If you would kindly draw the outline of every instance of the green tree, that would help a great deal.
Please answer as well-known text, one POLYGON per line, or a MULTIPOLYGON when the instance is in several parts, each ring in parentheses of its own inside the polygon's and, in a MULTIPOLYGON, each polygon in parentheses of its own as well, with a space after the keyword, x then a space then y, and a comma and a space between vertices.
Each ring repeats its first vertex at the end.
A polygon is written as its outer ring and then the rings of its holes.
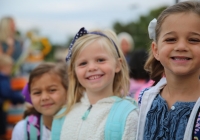
POLYGON ((148 27, 149 23, 153 18, 157 18, 160 13, 165 9, 166 9, 167 6, 164 6, 157 9, 152 10, 148 15, 144 16, 140 16, 139 20, 135 22, 131 22, 126 24, 123 24, 119 22, 114 23, 113 27, 114 31, 118 34, 121 32, 126 32, 130 34, 133 38, 135 43, 135 48, 143 48, 148 49, 151 42, 151 40, 149 38, 148 31, 148 27))

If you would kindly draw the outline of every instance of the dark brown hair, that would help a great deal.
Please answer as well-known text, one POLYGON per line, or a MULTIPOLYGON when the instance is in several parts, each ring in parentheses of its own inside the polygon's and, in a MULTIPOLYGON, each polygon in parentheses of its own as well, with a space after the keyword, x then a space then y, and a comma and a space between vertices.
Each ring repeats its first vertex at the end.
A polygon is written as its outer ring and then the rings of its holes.
MULTIPOLYGON (((56 63, 49 63, 45 62, 47 63, 42 63, 33 70, 30 74, 28 83, 29 91, 30 94, 30 88, 32 83, 34 79, 41 76, 46 73, 49 73, 58 75, 60 77, 61 81, 62 84, 65 89, 68 90, 68 80, 67 69, 67 65, 64 63, 58 62, 60 63, 54 64, 56 63)), ((34 107, 31 107, 27 109, 24 114, 24 119, 27 116, 32 114, 37 115, 40 113, 36 111, 34 107)))

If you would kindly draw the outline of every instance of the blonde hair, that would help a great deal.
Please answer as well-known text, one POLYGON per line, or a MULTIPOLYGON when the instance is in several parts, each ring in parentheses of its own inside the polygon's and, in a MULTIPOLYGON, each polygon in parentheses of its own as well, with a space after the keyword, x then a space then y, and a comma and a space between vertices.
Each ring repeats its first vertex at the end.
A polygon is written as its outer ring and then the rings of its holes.
POLYGON ((11 26, 11 25, 14 21, 13 18, 9 17, 5 17, 1 19, 0 24, 0 42, 6 42, 6 39, 9 37, 14 37, 15 33, 13 33, 11 26))
POLYGON ((10 58, 10 56, 5 54, 1 54, 0 57, 0 68, 6 65, 13 65, 13 60, 11 56, 10 58))
MULTIPOLYGON (((181 2, 169 7, 162 12, 159 16, 157 20, 157 24, 155 30, 156 36, 155 41, 157 44, 161 30, 161 27, 165 19, 169 16, 173 14, 182 13, 188 13, 192 12, 195 13, 200 16, 200 2, 196 1, 184 1, 186 2, 181 2)), ((144 67, 146 71, 148 71, 150 74, 150 78, 155 81, 154 85, 161 79, 164 73, 164 68, 160 62, 161 61, 156 60, 153 54, 152 50, 149 51, 149 56, 144 67)))
POLYGON ((124 97, 128 93, 129 87, 129 73, 128 66, 126 62, 126 60, 120 48, 119 47, 116 34, 113 31, 109 30, 101 31, 97 30, 94 32, 99 32, 105 35, 110 38, 109 39, 105 37, 104 36, 91 34, 90 33, 83 36, 78 39, 77 40, 74 45, 72 49, 72 56, 70 61, 69 62, 68 72, 69 76, 69 87, 68 92, 71 93, 67 95, 67 109, 66 114, 70 111, 72 107, 75 103, 79 102, 85 89, 84 88, 79 82, 76 76, 75 71, 75 67, 74 63, 76 59, 77 56, 82 49, 86 47, 93 42, 98 40, 102 46, 103 47, 115 58, 116 62, 118 62, 119 57, 116 49, 112 41, 110 40, 111 39, 115 42, 117 48, 118 48, 121 61, 121 71, 115 74, 113 86, 113 91, 115 96, 124 97), (123 90, 123 95, 122 93, 123 90))

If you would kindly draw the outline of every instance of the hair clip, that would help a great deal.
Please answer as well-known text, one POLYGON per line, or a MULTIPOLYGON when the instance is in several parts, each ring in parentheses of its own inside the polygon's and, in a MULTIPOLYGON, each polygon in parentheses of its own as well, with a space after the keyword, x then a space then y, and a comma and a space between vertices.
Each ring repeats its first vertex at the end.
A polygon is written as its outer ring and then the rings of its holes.
POLYGON ((157 19, 154 18, 149 24, 148 28, 149 38, 154 40, 155 42, 156 36, 155 30, 157 23, 157 19))
POLYGON ((72 55, 72 49, 74 44, 77 39, 87 34, 93 34, 103 36, 109 39, 114 45, 116 49, 118 56, 120 57, 118 48, 117 47, 114 41, 104 34, 100 32, 95 31, 93 32, 89 32, 83 27, 82 27, 75 36, 72 41, 69 47, 68 56, 67 54, 66 61, 69 61, 72 55))
POLYGON ((27 85, 23 88, 22 93, 25 99, 25 101, 30 103, 31 104, 32 104, 31 97, 30 99, 30 94, 28 84, 25 84, 27 85))
POLYGON ((66 61, 69 61, 71 57, 72 53, 72 49, 75 42, 78 38, 88 33, 86 29, 83 27, 82 27, 75 36, 72 41, 69 47, 69 51, 67 57, 66 56, 66 61))

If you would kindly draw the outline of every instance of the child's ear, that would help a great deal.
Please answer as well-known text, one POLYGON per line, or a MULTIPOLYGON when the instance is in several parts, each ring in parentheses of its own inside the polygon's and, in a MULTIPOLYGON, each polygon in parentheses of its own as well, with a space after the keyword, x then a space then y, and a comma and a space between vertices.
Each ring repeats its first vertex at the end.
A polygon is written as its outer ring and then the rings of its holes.
POLYGON ((115 72, 117 73, 121 70, 122 60, 121 58, 118 58, 118 60, 116 64, 116 67, 115 72))
POLYGON ((155 58, 155 59, 159 61, 159 53, 157 45, 155 41, 153 41, 151 45, 152 52, 155 58))

